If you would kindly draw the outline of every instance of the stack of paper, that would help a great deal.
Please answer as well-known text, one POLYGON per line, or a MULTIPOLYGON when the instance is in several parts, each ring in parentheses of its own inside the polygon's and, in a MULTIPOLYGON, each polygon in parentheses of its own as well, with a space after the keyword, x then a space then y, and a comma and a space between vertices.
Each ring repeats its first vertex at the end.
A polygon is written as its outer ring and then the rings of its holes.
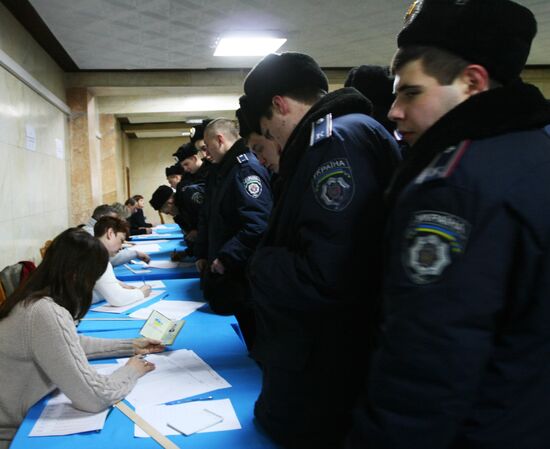
MULTIPOLYGON (((139 379, 136 386, 126 398, 134 407, 155 405, 193 396, 232 386, 218 374, 193 351, 189 350, 178 350, 159 354, 151 354, 147 356, 148 360, 156 365, 156 369, 139 379)), ((127 359, 119 359, 119 363, 126 363, 127 359)))
POLYGON ((147 319, 154 309, 172 320, 179 320, 189 315, 199 308, 206 304, 205 302, 191 301, 175 301, 161 300, 147 307, 142 308, 130 314, 130 317, 138 319, 147 319))
POLYGON ((130 304, 123 306, 112 306, 108 304, 91 309, 91 311, 97 312, 118 313, 123 313, 143 303, 147 302, 160 296, 164 294, 164 290, 155 290, 147 297, 141 300, 136 301, 130 304))
POLYGON ((159 252, 161 249, 160 245, 155 242, 156 243, 146 244, 141 244, 137 249, 137 250, 142 252, 149 253, 159 252))
MULTIPOLYGON (((223 399, 221 400, 201 401, 191 402, 174 405, 161 405, 145 407, 137 407, 136 412, 164 435, 178 435, 181 433, 188 435, 196 432, 200 433, 233 430, 242 428, 233 407, 229 399, 223 399)), ((150 437, 143 430, 136 425, 134 431, 134 436, 143 438, 150 437)))
POLYGON ((146 282, 142 281, 135 281, 125 282, 127 285, 135 287, 140 287, 144 285, 144 283, 149 286, 153 289, 163 289, 167 288, 163 281, 159 280, 147 280, 146 282))

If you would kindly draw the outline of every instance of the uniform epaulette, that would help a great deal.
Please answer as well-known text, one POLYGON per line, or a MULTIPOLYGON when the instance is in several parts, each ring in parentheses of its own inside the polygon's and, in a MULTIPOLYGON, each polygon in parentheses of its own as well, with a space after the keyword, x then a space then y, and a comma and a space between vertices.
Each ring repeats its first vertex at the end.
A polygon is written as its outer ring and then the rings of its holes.
POLYGON ((245 154, 241 154, 236 157, 236 158, 239 164, 242 164, 249 161, 248 156, 245 154))
POLYGON ((416 179, 414 183, 419 184, 433 180, 447 178, 453 173, 471 142, 470 140, 465 140, 458 144, 449 147, 434 158, 430 164, 424 169, 416 179))
POLYGON ((312 129, 310 137, 310 147, 325 139, 329 138, 332 134, 332 113, 330 113, 325 116, 319 119, 312 123, 312 129))

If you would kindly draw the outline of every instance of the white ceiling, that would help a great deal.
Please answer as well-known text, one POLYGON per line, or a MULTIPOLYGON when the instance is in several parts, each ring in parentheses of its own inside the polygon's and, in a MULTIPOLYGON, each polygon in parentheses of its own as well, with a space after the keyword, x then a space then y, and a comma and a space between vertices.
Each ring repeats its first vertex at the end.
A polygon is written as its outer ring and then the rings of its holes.
MULTIPOLYGON (((212 56, 217 39, 229 32, 269 31, 289 39, 280 51, 298 51, 310 54, 324 67, 351 67, 362 64, 388 65, 395 48, 395 36, 399 31, 410 0, 156 0, 30 0, 37 12, 80 69, 102 70, 131 69, 176 69, 243 68, 252 67, 260 58, 222 58, 212 56)), ((528 64, 550 64, 550 0, 519 0, 518 2, 530 8, 536 14, 539 24, 539 32, 532 49, 528 64)))

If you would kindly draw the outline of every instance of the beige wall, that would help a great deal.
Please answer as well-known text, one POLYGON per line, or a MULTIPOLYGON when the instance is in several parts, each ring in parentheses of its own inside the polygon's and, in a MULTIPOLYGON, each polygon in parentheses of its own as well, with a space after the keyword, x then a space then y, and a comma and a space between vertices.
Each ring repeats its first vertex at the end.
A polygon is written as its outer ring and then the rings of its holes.
POLYGON ((68 226, 68 170, 67 151, 59 158, 56 154, 56 139, 62 140, 64 149, 68 138, 66 116, 4 69, 0 68, 0 269, 21 260, 39 261, 39 249, 47 239, 50 239, 68 226), (26 125, 34 128, 36 136, 36 151, 26 150, 26 125))
POLYGON ((165 168, 175 162, 172 155, 176 151, 178 147, 189 140, 181 136, 181 138, 162 138, 140 139, 129 139, 130 177, 131 195, 139 194, 145 197, 145 208, 144 213, 148 221, 157 225, 160 221, 158 213, 147 203, 158 186, 164 184, 168 185, 165 175, 165 168))

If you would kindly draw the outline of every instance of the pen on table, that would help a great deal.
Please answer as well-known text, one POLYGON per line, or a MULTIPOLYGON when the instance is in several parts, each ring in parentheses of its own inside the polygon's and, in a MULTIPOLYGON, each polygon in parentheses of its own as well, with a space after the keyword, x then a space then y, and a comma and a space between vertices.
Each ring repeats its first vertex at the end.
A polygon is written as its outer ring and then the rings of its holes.
POLYGON ((161 300, 169 296, 169 293, 166 293, 160 297, 160 301, 161 300))
POLYGON ((196 398, 190 399, 183 399, 172 401, 165 403, 165 405, 174 405, 178 404, 192 402, 201 401, 214 400, 213 396, 207 396, 205 397, 196 398))

